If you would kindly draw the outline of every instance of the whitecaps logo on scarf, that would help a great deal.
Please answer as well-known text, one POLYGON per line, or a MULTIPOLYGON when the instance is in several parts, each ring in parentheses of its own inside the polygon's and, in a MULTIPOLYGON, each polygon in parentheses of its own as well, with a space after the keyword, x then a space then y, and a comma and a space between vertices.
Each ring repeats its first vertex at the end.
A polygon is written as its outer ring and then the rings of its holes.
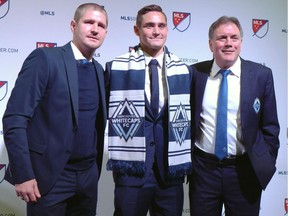
POLYGON ((143 120, 142 120, 133 103, 126 98, 125 100, 120 102, 112 117, 110 121, 115 131, 120 138, 124 138, 126 142, 130 138, 132 139, 138 130, 143 120))
POLYGON ((176 142, 178 142, 180 146, 184 141, 186 136, 186 134, 188 129, 190 125, 189 123, 189 119, 187 115, 187 113, 184 106, 180 103, 180 104, 181 105, 177 106, 176 111, 172 120, 171 125, 172 129, 174 133, 175 139, 176 137, 176 142))

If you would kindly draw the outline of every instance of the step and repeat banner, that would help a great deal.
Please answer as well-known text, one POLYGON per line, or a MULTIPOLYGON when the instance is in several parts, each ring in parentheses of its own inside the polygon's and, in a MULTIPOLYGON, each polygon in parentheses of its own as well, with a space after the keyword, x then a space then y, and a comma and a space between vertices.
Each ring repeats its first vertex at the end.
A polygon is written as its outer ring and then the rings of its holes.
MULTIPOLYGON (((281 128, 280 137, 281 144, 277 164, 277 170, 267 189, 263 192, 260 216, 282 216, 288 212, 287 177, 288 173, 287 164, 288 145, 287 140, 288 127, 287 118, 287 0, 244 0, 240 1, 232 0, 221 0, 217 1, 207 0, 180 0, 174 1, 156 0, 152 1, 128 0, 99 0, 98 3, 104 6, 108 13, 109 19, 108 34, 104 43, 94 54, 94 58, 104 66, 106 62, 111 60, 115 57, 128 51, 130 46, 136 45, 139 41, 133 31, 133 27, 135 23, 137 11, 144 6, 150 4, 157 4, 161 6, 167 15, 169 31, 167 45, 169 49, 189 65, 212 58, 208 45, 208 29, 212 22, 222 15, 235 16, 240 20, 244 33, 241 57, 268 66, 273 70, 278 109, 278 114, 281 128)), ((38 47, 51 47, 62 46, 71 40, 70 22, 78 5, 88 2, 80 0, 25 0, 0 0, 0 116, 1 120, 9 97, 20 69, 24 60, 31 51, 38 47)), ((0 126, 0 216, 25 216, 25 203, 16 196, 13 186, 9 185, 3 178, 8 164, 8 160, 3 138, 2 120, 0 126)), ((114 186, 111 173, 106 171, 105 164, 108 158, 105 152, 103 170, 99 184, 98 216, 113 216, 113 194, 114 186)), ((183 216, 188 216, 190 211, 188 203, 188 188, 185 184, 185 201, 183 211, 183 216)))

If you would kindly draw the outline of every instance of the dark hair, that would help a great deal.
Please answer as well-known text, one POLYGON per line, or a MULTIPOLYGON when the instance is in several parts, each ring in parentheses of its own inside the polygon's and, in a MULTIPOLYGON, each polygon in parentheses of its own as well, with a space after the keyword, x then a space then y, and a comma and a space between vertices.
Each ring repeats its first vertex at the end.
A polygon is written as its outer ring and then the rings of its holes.
POLYGON ((209 34, 208 32, 209 39, 213 39, 214 32, 220 25, 224 24, 231 23, 235 24, 238 28, 240 32, 241 38, 243 38, 243 31, 240 23, 238 19, 235 17, 222 16, 213 23, 212 24, 209 29, 209 34))
POLYGON ((137 14, 136 23, 137 26, 140 27, 142 22, 142 16, 150 12, 153 12, 154 11, 162 13, 164 15, 166 22, 167 20, 167 18, 161 7, 158 5, 149 5, 147 6, 146 6, 140 9, 137 14))
POLYGON ((84 14, 88 8, 92 8, 92 9, 103 13, 104 15, 105 13, 106 19, 106 27, 108 27, 108 15, 104 7, 105 6, 98 5, 100 4, 92 3, 84 3, 86 4, 82 4, 79 6, 78 7, 75 12, 74 17, 75 22, 77 23, 84 14))

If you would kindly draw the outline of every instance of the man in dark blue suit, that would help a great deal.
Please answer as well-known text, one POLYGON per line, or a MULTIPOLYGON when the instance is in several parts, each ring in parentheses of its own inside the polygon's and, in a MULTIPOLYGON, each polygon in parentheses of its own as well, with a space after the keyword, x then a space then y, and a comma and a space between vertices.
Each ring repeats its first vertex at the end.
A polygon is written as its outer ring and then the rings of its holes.
POLYGON ((190 75, 188 67, 169 51, 165 46, 168 30, 166 16, 159 5, 148 5, 139 10, 133 32, 140 38, 140 44, 134 47, 127 53, 106 64, 106 73, 109 103, 109 132, 108 144, 109 160, 107 165, 108 169, 112 170, 115 183, 114 199, 115 209, 114 216, 146 216, 149 209, 150 215, 181 216, 183 207, 183 182, 185 174, 191 171, 190 111, 190 75))
POLYGON ((190 179, 190 194, 191 216, 221 216, 223 203, 226 216, 259 216, 261 194, 271 179, 276 169, 275 165, 279 146, 279 125, 277 115, 276 103, 272 73, 271 69, 259 64, 242 59, 239 55, 241 49, 243 33, 241 26, 237 18, 223 16, 213 23, 209 30, 209 45, 213 55, 213 60, 198 63, 192 66, 193 70, 192 107, 192 141, 194 145, 192 158, 193 164, 193 173, 190 179), (228 86, 228 94, 226 100, 226 108, 224 112, 219 112, 223 108, 223 97, 217 94, 222 88, 219 83, 223 80, 227 80, 228 86), (227 75, 226 79, 223 74, 217 71, 225 71, 227 75), (222 129, 222 137, 218 138, 220 133, 222 129), (222 120, 222 127, 218 125, 222 120), (219 97, 222 101, 220 105, 219 97))
POLYGON ((16 194, 27 203, 27 215, 55 216, 68 215, 95 215, 97 202, 97 185, 100 174, 102 161, 106 115, 105 89, 104 84, 103 68, 93 57, 95 50, 101 46, 107 33, 108 18, 105 9, 100 5, 93 3, 79 5, 75 13, 74 18, 71 22, 71 30, 73 34, 73 40, 62 47, 50 48, 40 48, 35 50, 28 56, 23 65, 16 82, 3 117, 4 139, 7 148, 9 159, 9 167, 5 176, 6 180, 15 185, 16 194))

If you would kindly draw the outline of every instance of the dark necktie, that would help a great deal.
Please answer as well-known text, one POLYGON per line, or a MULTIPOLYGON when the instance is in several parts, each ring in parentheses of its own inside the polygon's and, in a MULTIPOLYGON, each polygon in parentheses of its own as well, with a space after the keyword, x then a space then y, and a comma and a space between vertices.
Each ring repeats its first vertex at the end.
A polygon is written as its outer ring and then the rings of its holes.
POLYGON ((228 70, 220 70, 221 75, 222 73, 222 78, 219 90, 218 97, 217 114, 216 129, 215 148, 215 152, 216 156, 220 159, 222 159, 226 156, 227 156, 227 127, 227 116, 228 92, 227 75, 232 71, 228 70))
POLYGON ((152 59, 149 64, 150 72, 150 80, 151 98, 151 105, 152 111, 154 115, 155 119, 158 115, 159 107, 159 89, 158 72, 158 67, 157 69, 158 63, 156 59, 152 59))

